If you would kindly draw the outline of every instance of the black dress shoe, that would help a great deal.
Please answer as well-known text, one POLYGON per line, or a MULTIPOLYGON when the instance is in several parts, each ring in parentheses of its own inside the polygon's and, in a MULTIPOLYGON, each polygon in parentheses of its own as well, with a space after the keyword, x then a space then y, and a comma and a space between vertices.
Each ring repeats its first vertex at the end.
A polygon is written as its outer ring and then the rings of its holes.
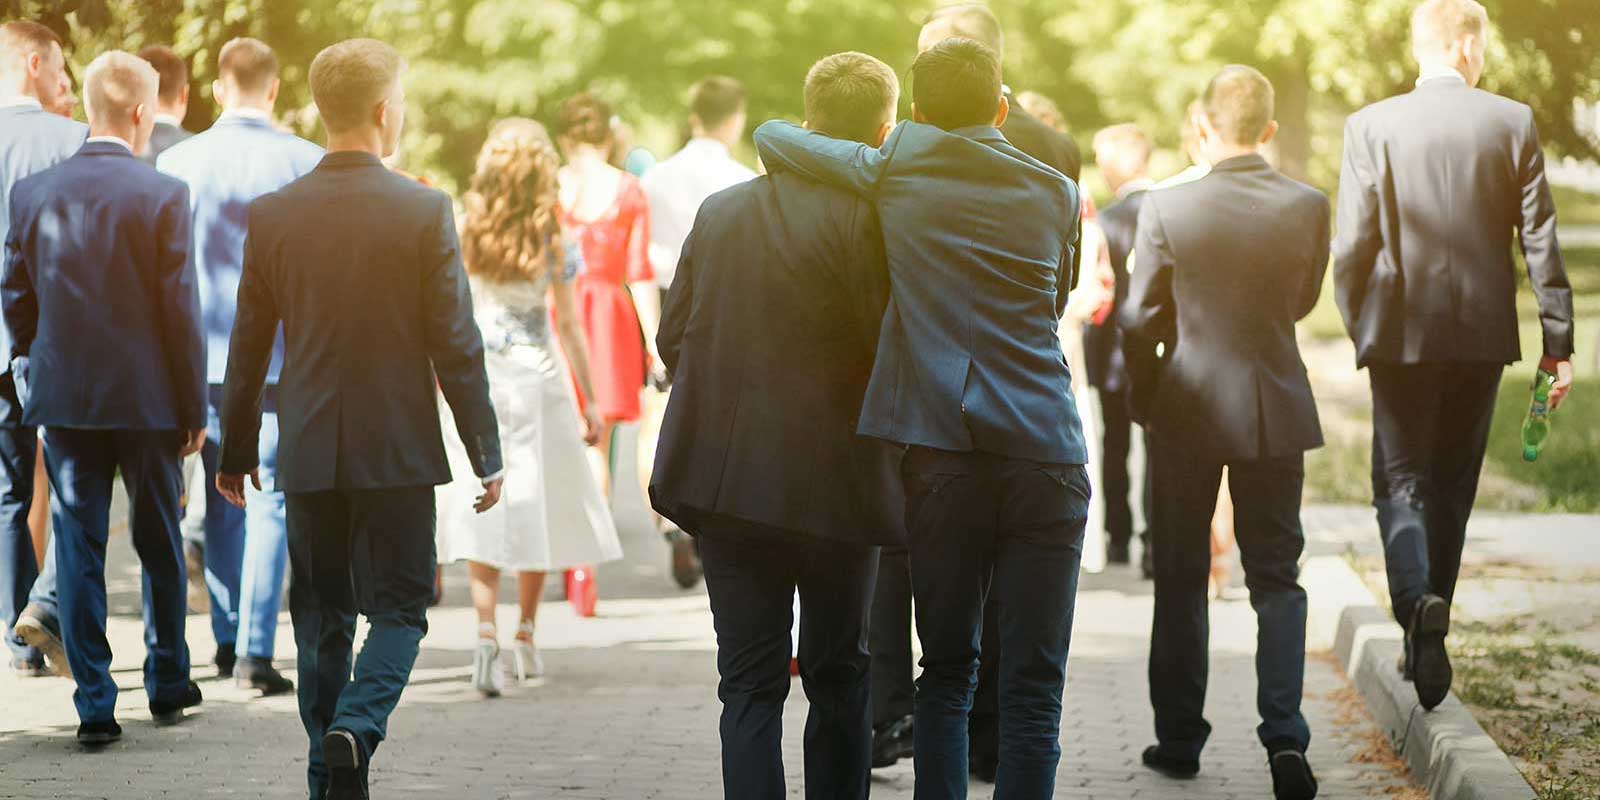
POLYGON ((1439 705, 1448 695, 1453 679, 1453 671, 1444 643, 1449 629, 1449 606, 1442 598, 1428 593, 1419 600, 1413 612, 1410 634, 1411 641, 1409 663, 1414 675, 1413 679, 1419 701, 1425 710, 1431 710, 1439 705))
POLYGON ((1269 762, 1273 783, 1274 797, 1278 800, 1311 800, 1317 796, 1318 784, 1303 752, 1296 746, 1288 744, 1269 749, 1269 762))
POLYGON ((232 677, 237 663, 237 655, 231 644, 223 648, 219 648, 213 660, 219 679, 226 679, 232 677))
POLYGON ((369 796, 362 768, 364 757, 361 747, 351 732, 339 729, 331 729, 322 738, 323 758, 330 772, 330 782, 325 796, 326 800, 368 800, 369 796))
POLYGON ((1199 773, 1200 767, 1198 759, 1188 759, 1176 757, 1163 752, 1158 744, 1144 749, 1142 756, 1142 762, 1148 768, 1168 777, 1178 779, 1192 779, 1199 773))
POLYGON ((239 660, 235 666, 232 674, 238 688, 259 690, 263 697, 287 693, 294 690, 294 683, 285 677, 273 667, 270 659, 259 657, 247 657, 239 660))
POLYGON ((77 741, 82 745, 92 747, 103 746, 118 741, 121 737, 122 732, 119 724, 115 720, 102 721, 104 722, 81 723, 76 733, 77 741))
POLYGON ((1110 542, 1107 546, 1107 553, 1106 557, 1109 564, 1128 565, 1130 562, 1131 555, 1129 542, 1124 541, 1122 542, 1110 542))
POLYGON ((159 725, 172 725, 181 721, 183 710, 200 705, 203 699, 200 688, 192 679, 188 684, 182 696, 176 702, 152 702, 149 707, 150 711, 155 722, 159 725))
POLYGON ((913 739, 913 717, 909 715, 892 722, 874 731, 872 754, 872 768, 882 768, 891 766, 901 759, 910 757, 914 754, 913 739))
POLYGON ((972 778, 981 782, 991 784, 996 782, 998 767, 998 756, 972 753, 969 757, 969 773, 972 778))

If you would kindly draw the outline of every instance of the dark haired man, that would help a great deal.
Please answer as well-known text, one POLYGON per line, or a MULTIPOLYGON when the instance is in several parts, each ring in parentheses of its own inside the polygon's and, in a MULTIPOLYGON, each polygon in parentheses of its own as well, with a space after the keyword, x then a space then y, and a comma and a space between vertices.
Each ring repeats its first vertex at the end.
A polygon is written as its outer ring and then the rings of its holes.
POLYGON ((215 488, 221 432, 218 415, 243 260, 249 206, 256 198, 277 190, 314 169, 324 155, 320 147, 274 127, 272 113, 279 88, 276 57, 266 43, 250 38, 235 38, 222 46, 213 94, 223 111, 211 128, 171 148, 158 160, 159 169, 189 183, 202 314, 208 343, 208 437, 201 453, 206 498, 200 527, 213 633, 219 649, 214 660, 219 676, 268 695, 290 692, 294 685, 273 667, 277 624, 288 562, 284 496, 276 487, 278 417, 276 411, 283 344, 276 342, 264 399, 260 460, 267 491, 251 494, 248 511, 227 504, 215 488))
POLYGON ((181 126, 187 112, 189 99, 189 70, 186 61, 168 46, 150 45, 139 51, 138 56, 156 69, 159 79, 155 125, 146 151, 139 157, 147 163, 154 165, 158 157, 170 147, 193 135, 181 126))
MULTIPOLYGON (((799 663, 811 709, 806 731, 806 797, 850 800, 869 796, 871 739, 867 629, 878 544, 903 543, 902 505, 892 447, 855 434, 854 425, 870 375, 888 289, 880 229, 870 204, 843 191, 780 172, 711 195, 694 221, 663 316, 659 344, 676 384, 665 418, 651 494, 655 508, 698 538, 718 637, 724 789, 726 797, 777 800, 786 796, 781 755, 781 718, 789 684, 791 601, 798 588, 801 612, 799 663)), ((820 60, 806 76, 805 104, 808 127, 854 141, 879 145, 893 126, 899 84, 891 68, 860 53, 842 53, 820 60)))
POLYGON ((1295 340, 1294 324, 1314 308, 1328 261, 1330 210, 1326 196, 1275 171, 1257 151, 1275 135, 1272 85, 1254 68, 1233 64, 1210 81, 1197 122, 1200 148, 1212 169, 1204 179, 1146 194, 1137 221, 1136 266, 1120 316, 1131 364, 1136 350, 1152 361, 1159 342, 1166 348, 1158 373, 1131 370, 1133 381, 1153 380, 1147 414, 1153 487, 1152 534, 1155 592, 1149 678, 1158 744, 1143 751, 1146 766, 1174 777, 1193 777, 1211 728, 1203 716, 1207 671, 1207 580, 1210 563, 1209 530, 1223 469, 1227 468, 1244 570, 1260 629, 1256 658, 1260 741, 1266 749, 1278 800, 1310 800, 1318 788, 1304 754, 1311 738, 1302 707, 1307 600, 1298 580, 1298 559, 1305 545, 1300 520, 1304 452, 1323 444, 1314 398, 1295 340), (1250 209, 1252 225, 1238 225, 1241 209, 1250 209))
MULTIPOLYGON (((0 632, 12 656, 11 666, 19 675, 69 674, 59 622, 54 547, 47 546, 43 565, 35 558, 28 521, 33 498, 38 429, 21 423, 22 408, 17 398, 9 357, 0 362, 0 632)), ((51 111, 71 104, 72 93, 58 36, 48 28, 32 21, 14 21, 0 24, 0 244, 4 239, 10 224, 11 189, 24 178, 70 158, 85 143, 88 127, 51 111)), ((8 353, 11 344, 8 330, 0 325, 0 353, 8 353)))
MULTIPOLYGON (((714 193, 755 177, 755 172, 732 157, 731 152, 743 136, 746 125, 746 93, 741 83, 731 77, 711 76, 698 81, 689 92, 689 126, 691 139, 682 149, 644 174, 640 183, 649 204, 650 224, 649 260, 656 277, 663 307, 674 277, 683 246, 702 203, 714 193)), ((700 567, 693 541, 681 531, 666 525, 665 535, 671 545, 674 580, 687 589, 698 580, 700 567)), ((645 451, 655 446, 657 438, 650 430, 659 427, 662 406, 658 400, 647 408, 639 443, 645 451)), ((645 464, 654 459, 651 452, 640 452, 645 464)))
POLYGON ((781 122, 766 122, 755 135, 764 162, 841 185, 875 201, 882 223, 891 279, 891 297, 858 431, 909 447, 902 467, 916 623, 924 654, 915 702, 914 737, 919 796, 962 798, 967 793, 967 719, 975 681, 985 596, 993 585, 1000 650, 1003 719, 997 798, 1050 797, 1054 787, 1067 653, 1088 502, 1084 441, 1057 332, 1069 287, 1079 212, 1078 187, 1061 173, 1018 150, 996 129, 1008 116, 997 55, 978 41, 956 38, 940 42, 919 55, 912 68, 914 122, 899 126, 879 149, 840 141, 781 122))

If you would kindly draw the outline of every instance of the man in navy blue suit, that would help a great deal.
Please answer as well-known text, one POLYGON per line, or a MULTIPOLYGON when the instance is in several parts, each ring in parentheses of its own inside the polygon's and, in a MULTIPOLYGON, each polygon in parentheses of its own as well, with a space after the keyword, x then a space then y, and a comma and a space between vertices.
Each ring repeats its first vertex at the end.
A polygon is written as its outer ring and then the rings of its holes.
POLYGON ((475 323, 449 196, 387 169, 380 159, 394 154, 404 120, 403 61, 393 47, 359 38, 333 45, 318 54, 309 71, 312 94, 329 135, 328 154, 311 173, 252 203, 220 413, 223 431, 217 485, 227 501, 244 508, 247 475, 258 490, 263 399, 281 321, 285 347, 278 387, 279 445, 274 488, 284 491, 292 578, 289 599, 298 653, 300 715, 310 741, 308 773, 309 796, 329 800, 366 799, 368 769, 418 654, 434 589, 435 486, 451 481, 436 398, 442 390, 483 493, 475 507, 481 514, 498 502, 504 473, 495 413, 490 400, 481 335, 475 323), (371 624, 358 659, 352 659, 358 612, 371 624))
POLYGON ((915 702, 914 744, 919 797, 966 797, 968 770, 967 718, 975 685, 985 595, 994 587, 1001 653, 1001 748, 996 798, 1049 797, 1054 789, 1066 663, 1089 494, 1081 427, 1057 333, 1070 282, 1079 213, 1078 188, 1061 173, 1013 147, 997 128, 1008 115, 995 51, 970 39, 954 38, 927 49, 913 63, 913 123, 901 124, 879 150, 773 121, 758 128, 755 140, 765 163, 851 189, 875 201, 883 229, 892 288, 858 431, 909 446, 902 466, 916 623, 924 653, 915 702))
POLYGON ((221 434, 218 414, 243 258, 249 205, 258 197, 278 189, 314 169, 324 153, 320 147, 274 127, 270 116, 279 90, 278 61, 266 43, 242 37, 228 42, 221 50, 213 92, 224 112, 210 129, 172 147, 157 161, 159 170, 188 182, 191 194, 201 306, 208 345, 207 372, 210 398, 207 442, 201 451, 206 481, 204 556, 211 595, 211 621, 218 647, 215 662, 220 676, 268 695, 291 691, 294 686, 271 665, 288 556, 283 493, 275 488, 277 440, 276 386, 282 363, 282 337, 276 339, 265 391, 259 456, 265 492, 251 492, 247 511, 225 502, 215 489, 221 434))
POLYGON ((198 451, 204 435, 204 351, 191 249, 187 186, 136 159, 152 131, 158 76, 148 62, 115 50, 96 59, 86 72, 85 95, 91 135, 76 156, 20 182, 13 191, 0 292, 24 425, 43 427, 47 469, 55 496, 52 509, 66 656, 78 686, 74 698, 81 722, 77 738, 86 744, 103 744, 121 737, 114 715, 117 687, 109 672, 112 654, 106 639, 105 554, 113 480, 120 471, 130 502, 131 537, 144 569, 146 639, 145 684, 152 715, 161 723, 177 722, 183 709, 200 703, 200 690, 189 678, 189 657, 184 638, 185 578, 178 527, 182 456, 198 451))
MULTIPOLYGON (((59 629, 53 555, 47 555, 42 570, 35 557, 27 521, 32 503, 38 438, 36 428, 23 424, 8 357, 0 367, 0 630, 11 653, 13 669, 21 675, 68 674, 59 629)), ((12 188, 23 179, 67 159, 81 147, 88 133, 87 126, 46 110, 72 106, 73 100, 58 37, 49 29, 34 22, 16 21, 0 25, 0 243, 4 240, 10 221, 9 202, 12 188)), ((0 325, 0 354, 9 355, 9 339, 0 325)))

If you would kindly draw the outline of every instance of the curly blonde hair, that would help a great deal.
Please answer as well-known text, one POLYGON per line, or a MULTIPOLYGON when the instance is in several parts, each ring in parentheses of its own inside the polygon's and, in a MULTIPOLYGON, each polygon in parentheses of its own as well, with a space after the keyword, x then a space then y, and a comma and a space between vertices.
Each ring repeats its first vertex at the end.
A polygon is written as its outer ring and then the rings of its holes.
POLYGON ((557 176, 560 160, 544 126, 530 119, 513 118, 500 121, 492 129, 478 157, 465 202, 466 212, 462 228, 462 245, 465 264, 470 273, 493 282, 538 279, 561 254, 557 176))

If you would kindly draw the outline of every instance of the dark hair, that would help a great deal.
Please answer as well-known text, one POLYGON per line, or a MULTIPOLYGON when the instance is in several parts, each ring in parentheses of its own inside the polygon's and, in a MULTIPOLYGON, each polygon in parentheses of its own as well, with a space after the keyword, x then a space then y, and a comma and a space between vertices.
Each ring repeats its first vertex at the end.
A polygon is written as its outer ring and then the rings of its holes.
POLYGON ((181 98, 182 92, 189 82, 189 70, 186 61, 169 47, 158 45, 151 45, 140 50, 137 56, 154 66, 159 76, 158 98, 164 103, 177 103, 181 98))
POLYGON ((17 20, 0 24, 0 55, 10 55, 26 57, 30 55, 47 53, 52 45, 61 46, 62 42, 59 36, 51 29, 39 23, 26 20, 17 20))
POLYGON ((1256 143, 1265 131, 1274 114, 1274 92, 1272 84, 1260 71, 1248 66, 1235 64, 1223 67, 1209 83, 1201 100, 1206 119, 1229 144, 1247 145, 1256 143))
POLYGON ((222 48, 219 55, 218 70, 220 76, 231 81, 242 92, 253 94, 267 91, 273 81, 278 77, 279 65, 273 49, 262 41, 242 36, 229 41, 222 48))
POLYGON ((555 128, 558 137, 582 144, 603 145, 611 141, 614 134, 611 125, 613 114, 611 107, 592 93, 584 91, 569 98, 560 105, 557 114, 555 128))
POLYGON ((742 83, 732 78, 712 75, 699 81, 690 89, 690 111, 704 128, 714 128, 734 117, 746 108, 746 93, 742 83))
POLYGON ((913 101, 916 109, 929 123, 946 130, 978 125, 992 124, 998 110, 1002 88, 1000 62, 992 49, 972 39, 952 38, 943 41, 919 55, 912 65, 913 101))
POLYGON ((894 114, 899 92, 898 80, 892 69, 876 58, 859 52, 845 52, 829 56, 817 62, 807 74, 804 93, 805 113, 809 125, 814 129, 834 137, 872 144, 870 140, 894 114))

